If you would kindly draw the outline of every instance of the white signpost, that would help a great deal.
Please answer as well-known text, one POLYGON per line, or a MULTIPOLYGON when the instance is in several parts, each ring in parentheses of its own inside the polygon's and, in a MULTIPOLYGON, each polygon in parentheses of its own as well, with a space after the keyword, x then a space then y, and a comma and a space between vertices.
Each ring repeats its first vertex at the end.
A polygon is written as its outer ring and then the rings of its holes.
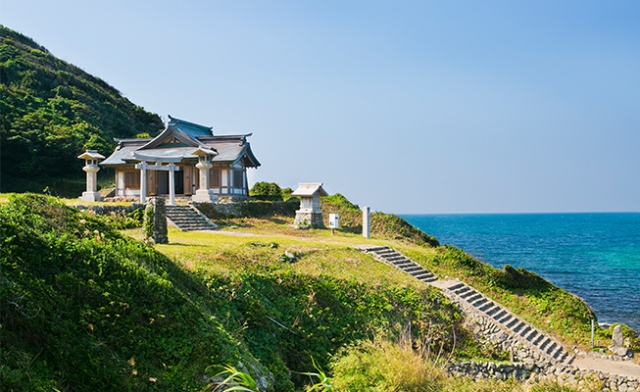
POLYGON ((330 214, 329 219, 329 226, 331 230, 332 234, 334 234, 334 230, 338 228, 339 226, 339 214, 330 214))

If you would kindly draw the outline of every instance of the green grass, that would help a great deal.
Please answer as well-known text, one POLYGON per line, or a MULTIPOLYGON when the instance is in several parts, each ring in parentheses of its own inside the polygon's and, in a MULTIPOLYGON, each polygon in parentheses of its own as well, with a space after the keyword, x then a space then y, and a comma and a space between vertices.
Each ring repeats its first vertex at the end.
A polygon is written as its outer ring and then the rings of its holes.
POLYGON ((404 236, 394 240, 384 231, 370 239, 364 239, 361 235, 350 233, 348 229, 339 230, 333 235, 325 229, 298 230, 291 226, 292 218, 282 217, 271 218, 238 218, 221 221, 221 230, 235 235, 184 233, 177 230, 170 230, 170 245, 157 246, 159 250, 188 268, 202 268, 210 272, 227 273, 238 267, 271 270, 290 270, 316 276, 323 274, 352 279, 373 284, 421 284, 400 272, 375 261, 370 257, 350 249, 355 245, 366 244, 386 245, 398 249, 439 276, 457 278, 472 285, 540 329, 548 332, 569 346, 577 345, 586 350, 590 343, 590 319, 595 316, 583 300, 555 286, 530 272, 511 269, 500 270, 479 261, 452 246, 428 247, 421 241, 414 243, 404 236), (299 263, 292 265, 275 262, 286 249, 304 254, 299 263), (250 245, 255 242, 265 244, 276 243, 280 247, 276 249, 250 245))
MULTIPOLYGON (((141 228, 117 232, 110 220, 68 208, 59 199, 35 195, 16 195, 0 207, 0 260, 5 284, 0 287, 3 348, 0 382, 16 390, 142 390, 165 389, 200 390, 208 382, 208 370, 231 365, 256 377, 266 374, 277 391, 301 390, 310 381, 304 374, 316 369, 331 371, 339 384, 353 376, 358 357, 366 359, 367 366, 355 383, 374 381, 373 390, 430 390, 437 391, 532 390, 516 384, 489 381, 476 384, 466 379, 453 379, 434 372, 432 378, 418 378, 396 371, 381 375, 382 368, 423 359, 430 370, 440 366, 440 361, 411 350, 422 345, 429 353, 444 352, 463 358, 486 359, 492 358, 461 325, 461 316, 440 292, 351 248, 358 243, 381 244, 395 247, 439 273, 458 276, 477 285, 495 295, 511 305, 549 284, 519 270, 500 272, 451 247, 434 247, 381 237, 369 239, 347 232, 291 229, 289 218, 225 220, 222 233, 185 232, 169 227, 169 244, 150 247, 140 242, 141 228), (507 288, 515 282, 530 291, 517 295, 519 288, 507 288), (293 263, 280 260, 285 253, 296 255, 293 263), (403 345, 394 346, 402 336, 408 336, 403 345)), ((548 290, 549 307, 561 303, 562 291, 548 290)), ((532 300, 522 301, 520 312, 530 311, 532 300)))
MULTIPOLYGON (((328 230, 304 231, 305 238, 279 233, 266 234, 265 228, 249 233, 247 228, 235 230, 229 234, 222 234, 203 232, 183 232, 173 227, 169 227, 169 244, 155 245, 156 249, 178 263, 191 270, 202 270, 212 273, 233 273, 239 270, 281 272, 292 272, 313 276, 328 275, 333 277, 377 285, 387 284, 420 287, 422 284, 404 273, 375 261, 369 256, 351 247, 364 241, 356 236, 348 234, 332 236, 328 230), (295 263, 278 261, 286 251, 300 255, 295 263)), ((136 238, 140 238, 141 234, 140 230, 134 229, 125 232, 136 238)), ((283 232, 289 231, 285 226, 283 232)))

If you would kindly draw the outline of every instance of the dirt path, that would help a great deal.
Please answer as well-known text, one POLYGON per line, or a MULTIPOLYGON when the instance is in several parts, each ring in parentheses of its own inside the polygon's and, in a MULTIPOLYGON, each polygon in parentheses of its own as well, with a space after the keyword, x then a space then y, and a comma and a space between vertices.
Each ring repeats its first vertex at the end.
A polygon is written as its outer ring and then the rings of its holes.
POLYGON ((606 373, 636 377, 640 377, 640 365, 626 361, 614 361, 600 358, 584 357, 578 357, 573 361, 573 366, 583 370, 597 370, 606 373))

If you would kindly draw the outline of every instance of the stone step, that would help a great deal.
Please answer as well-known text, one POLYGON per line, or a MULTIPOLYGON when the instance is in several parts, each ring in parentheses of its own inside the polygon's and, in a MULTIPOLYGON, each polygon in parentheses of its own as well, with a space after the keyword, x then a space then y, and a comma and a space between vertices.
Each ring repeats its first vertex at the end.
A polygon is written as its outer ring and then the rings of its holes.
POLYGON ((542 341, 545 337, 545 335, 543 334, 538 334, 538 335, 533 341, 532 339, 532 344, 535 346, 539 346, 542 341))
POLYGON ((532 328, 528 325, 524 325, 526 326, 524 328, 520 330, 519 335, 523 337, 524 337, 530 332, 532 328))
POLYGON ((512 315, 507 312, 504 312, 507 314, 501 318, 502 319, 496 320, 501 324, 505 324, 511 320, 513 318, 512 315))
POLYGON ((506 325, 507 328, 512 329, 519 321, 518 319, 514 317, 513 320, 512 320, 508 323, 506 325))
POLYGON ((449 290, 450 290, 456 293, 460 293, 465 292, 470 290, 471 288, 463 283, 459 283, 450 287, 449 290))
POLYGON ((534 328, 529 334, 525 336, 525 339, 530 342, 532 342, 534 338, 535 339, 538 334, 538 333, 534 328))
POLYGON ((479 308, 488 303, 488 301, 485 297, 481 297, 480 299, 475 301, 471 303, 472 306, 476 308, 479 308))
POLYGON ((479 308, 480 311, 486 314, 490 315, 489 311, 490 312, 493 312, 495 308, 496 310, 498 309, 493 302, 489 301, 488 303, 479 308))
POLYGON ((365 249, 366 252, 369 252, 374 253, 382 251, 388 249, 388 247, 384 246, 381 246, 377 247, 370 247, 365 249))
POLYGON ((498 321, 502 318, 507 314, 506 310, 500 308, 500 311, 492 316, 496 321, 498 321))
POLYGON ((468 303, 471 303, 478 300, 479 299, 483 298, 481 294, 475 292, 473 293, 472 293, 465 298, 463 297, 468 303))
POLYGON ((524 322, 520 322, 514 326, 512 330, 517 333, 522 330, 525 326, 525 324, 524 322))
POLYGON ((492 307, 485 311, 485 313, 489 316, 493 318, 494 316, 495 315, 500 312, 501 308, 492 303, 493 307, 492 307))
POLYGON ((202 216, 189 206, 167 206, 167 218, 175 225, 183 231, 211 230, 216 228, 215 224, 208 219, 202 216))
POLYGON ((550 343, 551 341, 545 335, 545 337, 542 342, 538 346, 540 350, 544 350, 550 343))

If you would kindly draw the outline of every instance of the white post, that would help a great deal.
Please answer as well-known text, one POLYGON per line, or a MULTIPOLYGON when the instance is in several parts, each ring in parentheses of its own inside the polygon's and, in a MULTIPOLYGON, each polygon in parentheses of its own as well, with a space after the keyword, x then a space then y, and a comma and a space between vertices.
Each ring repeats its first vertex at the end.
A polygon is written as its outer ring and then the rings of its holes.
POLYGON ((169 205, 175 205, 175 164, 172 162, 170 162, 169 165, 169 205))
POLYGON ((146 173, 147 169, 147 162, 145 161, 140 161, 142 162, 138 165, 139 167, 141 172, 140 193, 140 203, 146 203, 147 185, 146 173))
POLYGON ((363 230, 363 237, 366 238, 370 238, 370 207, 366 206, 362 207, 363 213, 363 222, 362 226, 363 230))

